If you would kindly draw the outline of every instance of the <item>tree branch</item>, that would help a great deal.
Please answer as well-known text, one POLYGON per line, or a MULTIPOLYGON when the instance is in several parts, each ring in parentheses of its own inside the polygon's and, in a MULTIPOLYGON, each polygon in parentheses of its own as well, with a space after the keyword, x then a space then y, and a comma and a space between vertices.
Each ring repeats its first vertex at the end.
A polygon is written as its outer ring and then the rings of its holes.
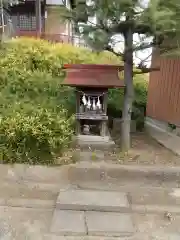
POLYGON ((66 7, 66 1, 64 0, 62 0, 62 4, 66 7))
POLYGON ((145 67, 141 68, 137 67, 137 69, 141 70, 139 71, 133 71, 133 75, 139 74, 143 74, 148 73, 155 71, 159 71, 160 69, 160 67, 152 68, 147 68, 145 67))
POLYGON ((142 44, 138 46, 133 48, 133 51, 139 51, 154 47, 155 46, 153 42, 149 43, 145 44, 147 43, 142 43, 142 44))
POLYGON ((139 67, 140 68, 144 67, 145 66, 144 63, 148 61, 147 60, 151 57, 150 56, 153 54, 151 53, 146 57, 143 59, 139 58, 137 55, 137 53, 135 53, 135 57, 139 59, 140 60, 139 67))
MULTIPOLYGON (((133 71, 133 75, 140 74, 148 73, 154 71, 159 71, 160 69, 159 67, 155 67, 151 68, 152 67, 148 68, 145 64, 145 63, 147 60, 152 54, 151 52, 149 55, 148 53, 148 56, 143 59, 141 59, 139 58, 141 60, 141 61, 136 68, 138 70, 133 71)), ((136 57, 138 58, 137 56, 136 57)))
POLYGON ((114 54, 118 57, 122 57, 123 58, 122 61, 124 58, 124 53, 120 52, 118 52, 118 53, 114 51, 114 49, 109 46, 108 45, 105 49, 105 50, 110 52, 114 54))

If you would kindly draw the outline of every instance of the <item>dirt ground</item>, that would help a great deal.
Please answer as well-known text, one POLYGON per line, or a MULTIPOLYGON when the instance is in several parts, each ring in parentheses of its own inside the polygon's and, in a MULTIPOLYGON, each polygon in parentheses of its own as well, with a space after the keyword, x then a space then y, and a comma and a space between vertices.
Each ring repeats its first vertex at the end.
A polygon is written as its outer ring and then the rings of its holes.
MULTIPOLYGON (((164 165, 175 166, 180 165, 180 156, 175 155, 175 154, 161 145, 155 140, 153 139, 145 133, 137 133, 132 135, 132 147, 128 154, 122 154, 119 149, 116 154, 110 154, 112 159, 114 159, 114 161, 116 161, 121 164, 128 164, 159 165, 164 165)), ((108 160, 109 155, 106 159, 108 160)))
POLYGON ((98 150, 96 151, 80 149, 71 149, 65 152, 63 156, 57 159, 57 164, 60 165, 69 164, 78 162, 82 160, 89 161, 104 161, 110 163, 120 164, 143 165, 153 165, 180 166, 180 156, 175 155, 173 152, 167 149, 149 136, 146 133, 142 132, 138 133, 132 135, 132 147, 128 153, 122 153, 119 147, 118 141, 116 142, 117 146, 114 151, 103 151, 98 150))

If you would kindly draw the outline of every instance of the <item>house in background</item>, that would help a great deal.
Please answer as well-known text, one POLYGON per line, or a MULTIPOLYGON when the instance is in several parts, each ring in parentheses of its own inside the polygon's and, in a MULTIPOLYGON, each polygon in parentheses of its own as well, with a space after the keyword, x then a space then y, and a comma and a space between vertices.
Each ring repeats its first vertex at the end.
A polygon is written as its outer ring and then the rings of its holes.
MULTIPOLYGON (((4 15, 4 19, 5 23, 11 21, 11 26, 7 26, 12 37, 20 36, 39 37, 51 41, 56 42, 69 43, 77 45, 83 45, 84 41, 80 37, 75 34, 72 22, 65 20, 62 16, 65 12, 65 8, 72 9, 75 5, 74 0, 27 0, 23 1, 19 1, 19 3, 8 8, 8 15, 10 18, 8 21, 6 15, 4 15)), ((2 18, 1 20, 1 24, 2 26, 2 18)))
POLYGON ((152 67, 159 67, 160 69, 159 71, 155 71, 150 73, 149 79, 148 96, 147 100, 146 123, 146 127, 150 134, 158 140, 162 144, 174 151, 175 153, 180 155, 180 58, 176 57, 169 57, 161 56, 157 49, 153 51, 152 60, 152 67))

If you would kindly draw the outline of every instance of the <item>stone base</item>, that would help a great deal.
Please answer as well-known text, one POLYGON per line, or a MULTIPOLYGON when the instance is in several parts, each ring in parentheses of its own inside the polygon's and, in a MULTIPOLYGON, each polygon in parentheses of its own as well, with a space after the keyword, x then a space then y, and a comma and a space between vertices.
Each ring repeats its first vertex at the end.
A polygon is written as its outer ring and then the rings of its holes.
POLYGON ((168 125, 168 124, 149 117, 146 117, 145 126, 146 131, 158 142, 165 147, 175 153, 175 154, 180 156, 180 137, 173 133, 174 132, 169 132, 168 125))
POLYGON ((75 137, 73 142, 74 142, 77 146, 85 148, 89 148, 89 147, 93 149, 107 149, 115 147, 115 142, 108 136, 104 137, 100 136, 84 135, 79 135, 75 137))
MULTIPOLYGON (((113 133, 120 134, 121 134, 121 130, 122 118, 114 118, 113 121, 113 127, 112 129, 113 133)), ((130 131, 131 133, 135 133, 136 131, 136 122, 135 120, 131 120, 131 124, 130 131)))

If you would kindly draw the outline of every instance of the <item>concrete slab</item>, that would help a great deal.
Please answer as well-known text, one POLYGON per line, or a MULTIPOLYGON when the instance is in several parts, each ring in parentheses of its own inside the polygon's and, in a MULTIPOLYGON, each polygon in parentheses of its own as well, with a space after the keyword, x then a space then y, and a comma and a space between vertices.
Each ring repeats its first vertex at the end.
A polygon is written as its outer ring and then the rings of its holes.
POLYGON ((153 183, 155 181, 161 181, 161 183, 168 183, 174 181, 179 181, 180 177, 180 167, 177 166, 173 167, 168 167, 160 165, 157 167, 158 166, 134 165, 125 165, 101 162, 92 162, 92 160, 90 164, 90 162, 83 162, 73 165, 70 166, 68 170, 68 179, 73 183, 80 180, 83 181, 98 181, 102 179, 101 176, 103 172, 106 179, 114 179, 120 181, 124 180, 133 181, 133 182, 139 180, 143 183, 146 183, 150 181, 153 183))
POLYGON ((72 236, 81 235, 86 235, 87 231, 86 229, 85 222, 84 212, 82 211, 71 211, 55 210, 54 212, 51 226, 50 231, 52 233, 63 235, 74 235, 72 236))
POLYGON ((18 181, 20 181, 24 175, 24 173, 27 167, 27 165, 23 164, 15 164, 11 165, 7 164, 0 164, 0 180, 4 180, 15 181, 13 182, 18 181))
POLYGON ((43 234, 47 233, 47 229, 49 228, 50 220, 52 217, 52 211, 50 210, 42 209, 44 210, 22 208, 0 207, 0 239, 5 240, 22 240, 27 239, 31 240, 36 239, 41 240, 43 235, 43 234))
POLYGON ((29 166, 26 170, 23 179, 25 181, 31 181, 35 182, 35 181, 39 182, 48 183, 54 183, 65 182, 66 178, 66 174, 68 167, 68 166, 59 167, 55 167, 37 166, 29 166))
POLYGON ((167 235, 162 237, 156 236, 151 237, 153 238, 148 238, 148 236, 141 235, 132 237, 111 237, 97 236, 99 237, 91 236, 82 236, 81 238, 77 237, 65 236, 57 236, 47 235, 43 237, 43 240, 178 240, 180 239, 180 235, 170 234, 172 235, 167 235))
POLYGON ((115 192, 111 191, 111 192, 106 191, 76 190, 68 190, 66 191, 60 192, 56 203, 57 209, 72 210, 96 211, 113 211, 117 212, 121 211, 126 211, 129 209, 129 205, 126 193, 120 192, 115 192))
POLYGON ((69 167, 68 176, 68 178, 71 184, 75 183, 76 182, 83 181, 81 182, 92 181, 99 181, 103 179, 107 178, 106 173, 106 169, 102 169, 102 171, 100 167, 97 168, 95 162, 90 161, 92 162, 90 163, 91 162, 85 163, 86 162, 81 162, 81 164, 73 165, 69 167))
POLYGON ((179 215, 180 214, 180 210, 179 206, 165 205, 138 205, 132 204, 131 208, 133 213, 146 214, 144 213, 153 214, 158 214, 163 215, 168 212, 175 215, 179 215))
POLYGON ((54 200, 57 198, 58 194, 59 191, 51 191, 51 189, 43 189, 39 188, 42 186, 28 186, 28 184, 19 183, 19 184, 9 182, 1 183, 0 181, 0 198, 26 198, 35 199, 50 200, 54 200))
POLYGON ((79 135, 74 137, 73 142, 77 144, 76 145, 83 147, 81 148, 86 148, 91 147, 93 149, 110 149, 114 147, 115 147, 115 142, 108 136, 103 137, 101 136, 84 135, 79 135))
POLYGON ((180 195, 178 198, 178 194, 180 194, 180 190, 179 192, 178 188, 174 189, 170 189, 154 188, 149 188, 145 189, 131 190, 131 192, 129 194, 131 201, 132 204, 143 205, 151 205, 168 206, 179 207, 180 203, 180 195))
POLYGON ((22 207, 27 208, 44 209, 50 209, 55 207, 55 201, 53 200, 48 200, 32 199, 15 198, 11 198, 6 201, 6 205, 12 207, 22 207))
POLYGON ((0 198, 0 206, 5 206, 6 204, 6 199, 2 198, 0 198))
POLYGON ((82 237, 76 236, 58 236, 50 234, 46 235, 44 235, 43 240, 140 240, 136 238, 122 237, 112 237, 96 236, 80 236, 82 237))
POLYGON ((132 236, 134 232, 134 228, 130 214, 126 214, 109 212, 86 212, 85 214, 87 227, 89 236, 90 235, 103 236, 117 237, 132 236))
POLYGON ((176 154, 180 156, 180 137, 172 133, 167 131, 161 124, 159 126, 159 124, 156 120, 152 120, 153 119, 149 118, 150 117, 146 118, 145 125, 146 130, 155 140, 168 149, 172 151, 176 154))
POLYGON ((7 179, 8 173, 8 171, 10 167, 9 165, 1 164, 0 165, 0 181, 7 179))

